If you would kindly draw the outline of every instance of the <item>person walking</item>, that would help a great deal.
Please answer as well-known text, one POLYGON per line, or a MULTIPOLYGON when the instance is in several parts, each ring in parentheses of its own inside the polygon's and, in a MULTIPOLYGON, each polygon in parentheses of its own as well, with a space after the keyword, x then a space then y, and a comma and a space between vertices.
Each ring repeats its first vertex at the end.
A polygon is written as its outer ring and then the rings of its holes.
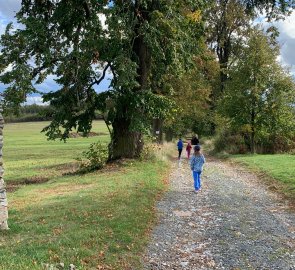
POLYGON ((194 188, 196 193, 201 189, 201 175, 203 168, 203 166, 205 162, 205 158, 203 154, 201 154, 201 149, 200 145, 196 145, 194 148, 194 154, 193 154, 190 162, 190 166, 193 173, 194 184, 194 188))
POLYGON ((181 138, 179 138, 179 140, 177 144, 178 152, 178 159, 180 160, 181 155, 183 148, 183 143, 181 138))
POLYGON ((190 142, 188 142, 186 147, 187 155, 188 160, 190 157, 190 155, 192 147, 190 142))
POLYGON ((199 141, 198 136, 197 134, 193 136, 191 140, 191 144, 194 146, 199 145, 199 141))

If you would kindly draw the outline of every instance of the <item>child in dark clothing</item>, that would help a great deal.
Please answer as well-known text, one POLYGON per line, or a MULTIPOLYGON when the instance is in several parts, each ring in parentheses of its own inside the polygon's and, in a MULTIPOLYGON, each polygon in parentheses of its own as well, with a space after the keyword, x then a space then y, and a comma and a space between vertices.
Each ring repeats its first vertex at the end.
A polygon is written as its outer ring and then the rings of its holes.
POLYGON ((194 135, 191 141, 191 144, 194 146, 199 144, 199 141, 197 133, 196 135, 194 135))
POLYGON ((180 138, 177 144, 178 152, 178 159, 180 159, 183 148, 183 143, 181 138, 180 138))

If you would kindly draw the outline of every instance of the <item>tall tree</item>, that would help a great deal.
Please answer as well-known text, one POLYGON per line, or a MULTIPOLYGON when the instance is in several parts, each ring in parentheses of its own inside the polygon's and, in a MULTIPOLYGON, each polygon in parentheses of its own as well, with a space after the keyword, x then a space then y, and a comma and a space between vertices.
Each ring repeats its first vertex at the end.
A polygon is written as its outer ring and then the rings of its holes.
POLYGON ((185 134, 189 131, 202 135, 204 134, 208 135, 210 128, 210 119, 211 117, 209 108, 210 106, 210 94, 217 83, 218 73, 218 64, 212 52, 206 48, 204 43, 199 47, 203 48, 201 55, 195 55, 195 66, 178 77, 172 77, 167 74, 167 79, 172 86, 174 90, 171 97, 178 104, 178 110, 174 112, 174 119, 168 119, 164 122, 164 126, 166 134, 170 138, 185 134))
POLYGON ((228 68, 230 59, 233 55, 238 49, 249 26, 250 20, 253 17, 245 12, 246 8, 239 0, 219 0, 213 2, 207 12, 207 40, 210 46, 215 52, 218 58, 220 67, 220 92, 223 93, 224 85, 228 77, 228 68))
POLYGON ((248 40, 240 55, 239 59, 232 68, 230 72, 230 78, 226 85, 225 94, 220 103, 219 108, 223 115, 229 118, 233 129, 237 132, 243 130, 247 132, 250 136, 250 148, 252 153, 256 153, 256 147, 257 143, 266 139, 269 141, 279 137, 286 138, 294 138, 294 108, 295 97, 294 92, 295 87, 294 82, 291 77, 277 62, 277 58, 279 54, 279 47, 275 44, 273 39, 265 35, 262 30, 255 28, 251 32, 248 40))
MULTIPOLYGON (((293 10, 295 1, 273 0, 242 0, 211 0, 206 12, 207 30, 207 42, 216 54, 218 58, 220 67, 220 86, 213 91, 211 97, 211 110, 213 114, 216 107, 216 102, 223 94, 225 84, 228 78, 228 70, 235 55, 239 55, 239 51, 252 20, 257 16, 262 13, 270 20, 282 19, 293 10)), ((215 123, 212 121, 212 133, 215 129, 215 123)))
POLYGON ((166 114, 169 103, 164 97, 155 95, 151 90, 152 74, 162 74, 171 66, 180 66, 187 63, 195 46, 191 40, 192 26, 188 13, 202 8, 202 1, 179 0, 165 1, 146 0, 110 1, 84 0, 85 1, 51 0, 39 1, 23 0, 21 9, 17 14, 18 22, 22 24, 22 29, 13 29, 10 24, 1 41, 2 50, 1 59, 3 74, 0 79, 9 85, 4 94, 5 106, 17 105, 25 100, 27 93, 36 92, 36 84, 43 82, 47 76, 54 75, 61 88, 57 91, 44 95, 44 101, 50 101, 55 108, 54 119, 44 130, 51 139, 59 138, 66 139, 73 127, 84 133, 89 132, 96 108, 102 110, 106 117, 106 122, 112 126, 110 150, 110 160, 122 157, 138 157, 143 147, 142 133, 152 115, 166 114), (107 72, 111 72, 113 77, 111 84, 112 90, 98 95, 92 87, 101 83, 107 72))

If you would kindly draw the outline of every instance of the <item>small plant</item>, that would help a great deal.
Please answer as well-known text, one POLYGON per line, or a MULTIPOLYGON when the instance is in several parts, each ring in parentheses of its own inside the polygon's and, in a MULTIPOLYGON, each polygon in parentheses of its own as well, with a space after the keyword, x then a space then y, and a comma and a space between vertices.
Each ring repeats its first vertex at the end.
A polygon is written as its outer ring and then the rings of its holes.
POLYGON ((89 172, 95 170, 102 169, 104 166, 107 160, 108 156, 108 150, 106 145, 105 144, 97 143, 91 143, 90 146, 88 150, 82 152, 82 157, 76 159, 80 162, 79 169, 80 172, 89 172))
POLYGON ((142 151, 140 155, 140 160, 144 161, 145 160, 154 160, 156 159, 156 155, 159 146, 156 144, 149 143, 145 144, 142 151))

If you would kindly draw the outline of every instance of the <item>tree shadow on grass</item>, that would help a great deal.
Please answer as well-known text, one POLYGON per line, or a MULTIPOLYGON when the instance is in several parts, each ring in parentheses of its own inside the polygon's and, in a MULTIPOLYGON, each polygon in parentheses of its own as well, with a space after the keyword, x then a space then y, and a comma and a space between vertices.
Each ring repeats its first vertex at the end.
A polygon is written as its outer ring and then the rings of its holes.
POLYGON ((34 176, 30 178, 25 178, 17 180, 10 180, 7 184, 6 190, 9 192, 13 192, 22 187, 26 185, 32 185, 45 183, 49 181, 50 179, 49 177, 35 176, 34 176))

